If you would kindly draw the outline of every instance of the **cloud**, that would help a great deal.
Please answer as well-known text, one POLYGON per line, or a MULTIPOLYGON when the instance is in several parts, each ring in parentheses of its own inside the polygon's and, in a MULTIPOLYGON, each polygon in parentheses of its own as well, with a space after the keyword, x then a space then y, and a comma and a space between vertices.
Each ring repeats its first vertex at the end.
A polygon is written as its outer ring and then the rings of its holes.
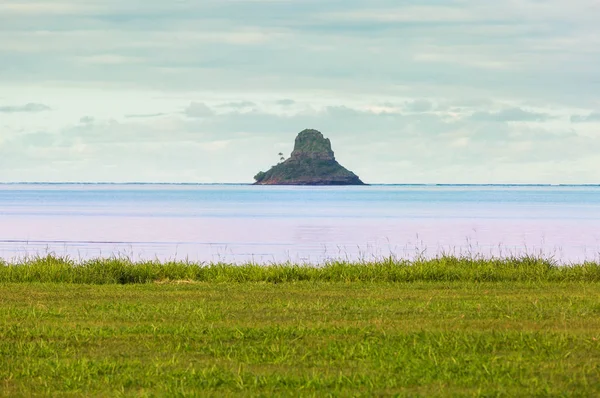
POLYGON ((563 0, 519 0, 493 3, 477 0, 439 1, 349 0, 345 1, 265 0, 224 1, 104 0, 8 0, 0 3, 0 79, 1 95, 0 180, 54 178, 93 179, 136 179, 240 181, 267 165, 274 153, 290 151, 294 136, 304 127, 316 127, 332 139, 337 156, 367 179, 388 182, 410 179, 415 182, 451 181, 459 176, 482 182, 552 178, 559 182, 596 178, 598 146, 588 138, 598 134, 591 122, 598 121, 597 112, 577 114, 572 109, 596 109, 600 87, 600 27, 597 22, 600 4, 597 0, 572 0, 566 8, 563 0), (210 152, 211 159, 198 160, 197 151, 210 152), (574 165, 585 158, 590 171, 574 165), (568 165, 552 171, 552 162, 568 165), (25 105, 31 97, 40 103, 25 105))
POLYGON ((494 106, 494 101, 489 98, 462 98, 460 99, 456 99, 445 105, 455 107, 478 108, 489 108, 494 106))
POLYGON ((127 118, 152 118, 166 115, 166 113, 150 113, 148 114, 128 114, 124 116, 127 118))
POLYGON ((389 8, 366 8, 349 11, 343 11, 322 15, 323 19, 337 21, 357 21, 381 23, 390 22, 398 23, 399 22, 466 22, 471 21, 476 17, 471 10, 456 7, 438 6, 409 6, 389 8))
POLYGON ((509 108, 496 112, 476 112, 471 115, 470 119, 476 121, 506 122, 543 122, 552 118, 552 116, 546 113, 533 112, 524 110, 520 108, 509 108))
POLYGON ((415 100, 413 101, 407 102, 405 105, 405 109, 406 111, 419 113, 420 112, 427 112, 432 110, 434 105, 431 101, 425 100, 415 100))
POLYGON ((277 105, 286 106, 290 106, 295 104, 296 103, 294 100, 290 99, 282 99, 275 102, 277 105))
POLYGON ((593 112, 587 115, 572 115, 570 119, 571 123, 585 123, 596 122, 600 122, 600 112, 593 112))
POLYGON ((83 124, 89 124, 93 123, 95 119, 93 117, 89 116, 85 116, 81 118, 79 122, 83 124))
POLYGON ((251 101, 232 101, 234 102, 229 102, 219 105, 219 107, 230 108, 240 109, 253 107, 257 104, 251 101))
POLYGON ((452 97, 490 95, 517 98, 531 97, 564 103, 593 101, 600 85, 596 68, 600 54, 590 50, 599 46, 598 26, 590 18, 599 7, 591 0, 576 0, 568 10, 557 0, 544 1, 525 0, 494 4, 471 0, 452 2, 431 1, 424 5, 383 0, 372 3, 356 0, 324 4, 296 0, 280 1, 177 2, 132 0, 126 2, 91 0, 81 4, 59 0, 52 2, 31 0, 26 2, 8 1, 0 15, 0 65, 0 82, 30 82, 34 84, 61 82, 72 85, 100 84, 170 91, 204 90, 243 91, 250 96, 260 93, 295 96, 302 92, 328 92, 340 100, 352 94, 415 97, 432 96, 452 97))
POLYGON ((125 56, 121 55, 105 54, 98 54, 96 55, 85 56, 79 58, 82 63, 96 64, 101 65, 111 65, 130 64, 139 63, 143 62, 143 59, 135 57, 125 56))
POLYGON ((44 148, 51 147, 55 143, 56 137, 53 135, 46 132, 37 132, 33 133, 29 133, 21 137, 21 142, 25 145, 31 147, 44 148))
POLYGON ((0 5, 0 12, 5 13, 8 15, 26 16, 43 14, 41 15, 77 15, 83 13, 88 13, 93 10, 89 5, 77 5, 59 1, 47 2, 32 1, 26 2, 25 1, 21 2, 7 1, 0 5))
POLYGON ((29 104, 18 106, 0 106, 0 113, 13 113, 26 112, 35 113, 39 112, 48 111, 52 109, 48 106, 43 104, 37 103, 27 103, 29 104))
POLYGON ((191 118, 204 118, 209 117, 214 115, 214 113, 211 108, 210 108, 204 103, 195 102, 191 102, 189 106, 185 109, 184 114, 191 118))
MULTIPOLYGON (((338 160, 366 180, 372 182, 528 182, 569 181, 568 168, 553 174, 547 169, 552 161, 576 166, 574 162, 589 162, 600 149, 600 142, 589 137, 544 125, 496 123, 484 125, 467 117, 451 119, 444 112, 426 113, 375 112, 366 106, 336 105, 282 111, 271 107, 264 101, 262 107, 248 112, 234 110, 216 113, 208 118, 190 118, 181 113, 164 111, 169 114, 157 119, 138 118, 121 120, 97 119, 92 123, 69 125, 57 131, 40 134, 15 134, 10 140, 0 143, 0 178, 8 180, 7 174, 26 166, 28 175, 18 170, 18 179, 38 180, 43 177, 52 180, 107 181, 157 181, 250 182, 255 172, 270 167, 274 153, 291 153, 294 138, 301 129, 311 127, 319 129, 331 140, 338 160), (519 165, 528 170, 525 174, 512 173, 519 165), (502 174, 488 174, 492 170, 508 170, 502 174), (39 170, 42 164, 52 165, 52 169, 39 170), (211 175, 206 170, 219 170, 211 175)), ((591 177, 591 173, 576 174, 578 179, 591 177)))

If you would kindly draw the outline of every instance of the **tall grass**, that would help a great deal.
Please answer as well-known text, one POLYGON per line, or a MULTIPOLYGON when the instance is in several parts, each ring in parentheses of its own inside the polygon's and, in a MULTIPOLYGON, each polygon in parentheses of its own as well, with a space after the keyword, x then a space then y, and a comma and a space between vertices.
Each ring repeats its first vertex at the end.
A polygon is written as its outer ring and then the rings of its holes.
POLYGON ((444 256, 434 259, 400 260, 392 258, 375 262, 350 262, 338 261, 328 262, 320 266, 299 265, 290 263, 266 265, 253 264, 235 265, 221 263, 205 264, 186 262, 133 261, 122 258, 99 259, 80 261, 50 255, 13 262, 0 262, 0 282, 29 282, 95 284, 137 284, 173 280, 184 280, 204 282, 257 282, 278 283, 303 281, 340 282, 416 282, 420 281, 443 282, 492 282, 515 281, 548 282, 600 282, 600 264, 590 262, 581 264, 557 265, 551 260, 529 256, 499 259, 467 258, 444 256))

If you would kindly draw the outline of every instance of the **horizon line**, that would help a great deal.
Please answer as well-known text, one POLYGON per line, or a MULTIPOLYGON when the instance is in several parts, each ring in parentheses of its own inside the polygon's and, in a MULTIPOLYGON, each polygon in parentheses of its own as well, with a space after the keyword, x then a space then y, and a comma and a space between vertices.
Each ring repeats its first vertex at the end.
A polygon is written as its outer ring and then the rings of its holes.
MULTIPOLYGON (((36 181, 27 181, 5 182, 0 181, 0 185, 179 185, 196 186, 219 185, 253 186, 253 183, 239 182, 206 183, 194 182, 142 182, 138 181, 120 182, 116 182, 104 181, 100 182, 86 181, 56 181, 52 182, 36 181)), ((370 183, 365 186, 541 186, 549 187, 556 186, 562 187, 569 186, 573 187, 580 186, 600 186, 600 183, 370 183)), ((292 185, 284 185, 287 186, 294 186, 292 185)))

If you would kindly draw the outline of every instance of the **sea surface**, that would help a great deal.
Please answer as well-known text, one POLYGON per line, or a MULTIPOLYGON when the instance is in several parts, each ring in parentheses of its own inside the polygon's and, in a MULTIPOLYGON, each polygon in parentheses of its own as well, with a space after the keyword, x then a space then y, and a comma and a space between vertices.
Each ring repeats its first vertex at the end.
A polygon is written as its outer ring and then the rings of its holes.
POLYGON ((76 184, 0 184, 0 257, 8 260, 52 253, 80 260, 98 257, 127 257, 135 260, 146 259, 241 263, 250 261, 265 264, 277 262, 320 263, 329 260, 374 260, 392 256, 399 258, 431 257, 442 254, 480 256, 542 255, 563 263, 599 260, 600 256, 600 186, 425 186, 389 185, 358 187, 288 187, 233 185, 76 184))

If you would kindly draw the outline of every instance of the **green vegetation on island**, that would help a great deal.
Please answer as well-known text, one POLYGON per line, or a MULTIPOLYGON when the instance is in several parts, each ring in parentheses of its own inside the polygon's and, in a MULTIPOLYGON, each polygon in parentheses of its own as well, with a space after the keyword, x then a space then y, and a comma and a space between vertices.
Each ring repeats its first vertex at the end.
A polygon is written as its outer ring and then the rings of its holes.
POLYGON ((591 263, 563 267, 538 258, 496 260, 448 258, 408 262, 392 260, 369 263, 332 262, 321 266, 196 264, 181 262, 132 262, 122 258, 78 262, 49 256, 11 264, 0 263, 0 396, 68 395, 73 396, 212 396, 216 395, 319 396, 600 396, 600 264, 591 263))
POLYGON ((294 149, 289 159, 283 161, 266 172, 259 172, 255 176, 256 185, 365 185, 356 175, 342 166, 336 161, 330 140, 325 138, 322 133, 316 130, 307 129, 300 132, 296 138, 294 149))

